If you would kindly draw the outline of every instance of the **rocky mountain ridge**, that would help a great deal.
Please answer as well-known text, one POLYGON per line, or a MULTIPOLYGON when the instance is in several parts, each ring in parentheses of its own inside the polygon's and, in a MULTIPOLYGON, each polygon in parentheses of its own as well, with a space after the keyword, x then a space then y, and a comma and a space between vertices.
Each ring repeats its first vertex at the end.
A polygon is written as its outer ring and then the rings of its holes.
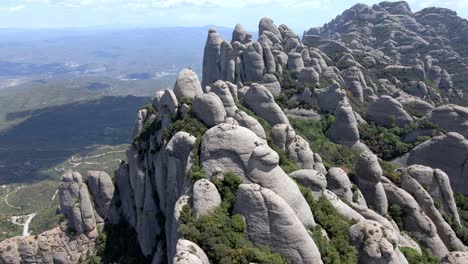
MULTIPOLYGON (((301 39, 286 25, 276 26, 270 18, 263 18, 259 24, 258 42, 238 24, 234 30, 231 42, 224 41, 214 29, 209 30, 204 52, 202 81, 190 68, 181 71, 173 88, 157 92, 151 105, 144 106, 137 114, 133 135, 135 140, 127 153, 127 161, 122 163, 113 178, 102 172, 90 172, 85 182, 78 173, 69 171, 64 174, 60 188, 61 210, 68 222, 58 231, 65 240, 72 234, 89 244, 71 249, 67 240, 57 247, 37 249, 34 245, 43 245, 42 235, 35 238, 14 238, 0 243, 0 263, 76 263, 80 261, 114 263, 294 263, 466 263, 468 259, 465 228, 468 221, 458 198, 466 194, 468 174, 467 108, 448 101, 463 97, 461 79, 451 79, 449 64, 433 55, 452 48, 435 41, 442 28, 431 29, 429 14, 439 14, 442 21, 457 21, 462 29, 464 20, 454 18, 454 13, 431 8, 413 14, 405 2, 384 2, 372 7, 356 5, 322 28, 308 30, 301 39), (131 231, 138 246, 137 253, 116 252, 113 228, 124 226, 131 231), (409 58, 415 49, 421 50, 419 57, 409 58)), ((446 36, 452 45, 462 43, 452 34, 446 36)), ((455 62, 462 66, 463 53, 451 50, 460 56, 455 62)))

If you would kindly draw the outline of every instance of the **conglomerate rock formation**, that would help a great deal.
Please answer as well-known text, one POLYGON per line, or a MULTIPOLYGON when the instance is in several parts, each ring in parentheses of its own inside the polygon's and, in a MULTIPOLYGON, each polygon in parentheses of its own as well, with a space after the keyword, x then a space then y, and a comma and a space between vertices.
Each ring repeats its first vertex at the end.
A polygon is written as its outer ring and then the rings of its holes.
POLYGON ((89 172, 86 185, 78 173, 69 171, 64 174, 60 190, 62 212, 67 218, 67 224, 78 236, 69 239, 65 225, 34 238, 14 238, 0 243, 0 260, 4 263, 77 263, 79 258, 106 257, 93 249, 99 228, 124 223, 134 232, 143 263, 397 263, 466 263, 466 237, 460 230, 468 220, 460 211, 455 192, 468 194, 468 153, 467 132, 468 116, 463 94, 468 86, 465 41, 468 22, 447 9, 428 8, 414 14, 405 2, 383 2, 373 6, 357 4, 322 27, 308 29, 301 38, 285 25, 276 26, 270 18, 260 19, 258 41, 240 25, 235 26, 230 42, 225 40, 213 28, 209 30, 204 53, 201 81, 191 69, 181 70, 173 89, 157 91, 151 105, 142 108, 137 114, 132 145, 127 151, 127 159, 116 171, 114 179, 102 172, 89 172))

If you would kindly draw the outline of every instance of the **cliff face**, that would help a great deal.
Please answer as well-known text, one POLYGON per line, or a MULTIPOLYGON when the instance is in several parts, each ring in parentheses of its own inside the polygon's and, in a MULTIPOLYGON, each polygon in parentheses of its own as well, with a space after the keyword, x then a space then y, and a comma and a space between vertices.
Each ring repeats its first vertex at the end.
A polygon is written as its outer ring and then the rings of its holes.
POLYGON ((453 190, 466 194, 468 173, 467 108, 446 102, 460 99, 463 80, 451 75, 452 66, 463 73, 463 53, 454 47, 463 44, 456 36, 466 22, 450 11, 439 9, 426 9, 414 15, 405 2, 383 3, 372 7, 356 5, 325 26, 307 31, 302 40, 286 25, 276 26, 270 18, 263 18, 259 24, 259 38, 257 42, 239 24, 235 27, 231 42, 224 41, 213 28, 209 30, 204 55, 202 81, 189 69, 182 70, 173 88, 157 92, 151 105, 144 106, 137 114, 132 145, 127 152, 127 161, 121 164, 113 180, 106 173, 90 172, 85 185, 79 174, 70 171, 64 174, 60 188, 61 210, 67 219, 68 232, 64 226, 34 238, 16 238, 0 243, 0 259, 5 263, 75 263, 79 260, 115 262, 120 252, 112 252, 110 239, 102 250, 103 234, 125 241, 114 229, 125 225, 129 241, 135 239, 140 263, 412 263, 418 259, 423 262, 464 263, 466 255, 466 237, 458 228, 467 221, 459 212, 453 190), (60 238, 50 238, 61 246, 46 248, 43 237, 51 237, 50 232, 58 233, 60 238), (456 56, 451 65, 441 57, 456 56), (69 238, 70 230, 77 234, 77 238, 69 238))

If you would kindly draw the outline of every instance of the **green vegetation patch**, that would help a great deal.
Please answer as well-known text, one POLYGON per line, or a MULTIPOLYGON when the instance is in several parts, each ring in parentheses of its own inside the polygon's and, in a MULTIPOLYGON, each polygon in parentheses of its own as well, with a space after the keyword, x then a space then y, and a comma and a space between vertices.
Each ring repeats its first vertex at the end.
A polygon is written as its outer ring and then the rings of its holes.
POLYGON ((334 116, 329 114, 326 115, 323 115, 320 121, 293 118, 289 118, 292 126, 297 133, 309 141, 311 149, 315 152, 320 154, 325 166, 329 168, 332 167, 341 167, 346 173, 353 173, 355 162, 360 152, 358 151, 343 145, 336 144, 326 137, 326 132, 330 127, 334 120, 334 116))
POLYGON ((182 223, 179 229, 183 237, 193 242, 201 247, 208 256, 212 263, 255 263, 278 264, 287 262, 281 255, 271 252, 267 247, 261 246, 255 246, 248 240, 246 232, 246 226, 243 217, 238 214, 233 214, 230 212, 235 202, 235 194, 241 181, 239 177, 231 173, 226 173, 223 179, 214 181, 222 197, 222 205, 211 214, 199 217, 196 221, 193 210, 189 206, 185 206, 181 214, 182 223))
POLYGON ((409 264, 437 264, 439 263, 439 259, 437 257, 433 256, 426 251, 426 250, 422 249, 422 253, 424 254, 421 254, 414 249, 413 248, 405 247, 399 247, 400 251, 403 253, 409 264))
POLYGON ((416 146, 432 137, 418 137, 415 142, 407 143, 402 140, 417 127, 412 126, 404 128, 397 127, 387 128, 378 126, 374 123, 369 123, 368 125, 359 125, 360 136, 361 140, 380 158, 387 160, 393 159, 407 153, 416 146))
POLYGON ((354 247, 350 244, 349 229, 355 222, 348 220, 338 213, 331 203, 323 195, 316 201, 313 197, 310 188, 299 185, 301 191, 314 214, 314 218, 318 225, 314 228, 311 229, 313 236, 312 236, 318 247, 322 257, 324 264, 346 263, 347 264, 358 263, 357 253, 354 247), (322 237, 321 228, 325 229, 330 239, 329 241, 322 237))

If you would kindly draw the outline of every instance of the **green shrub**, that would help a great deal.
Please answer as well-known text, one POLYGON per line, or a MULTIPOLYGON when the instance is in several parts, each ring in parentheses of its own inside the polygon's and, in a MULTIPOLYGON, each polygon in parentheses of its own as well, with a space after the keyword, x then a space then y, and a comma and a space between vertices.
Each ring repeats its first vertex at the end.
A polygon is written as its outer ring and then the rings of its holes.
MULTIPOLYGON (((299 186, 314 215, 315 221, 319 225, 326 230, 330 240, 328 244, 319 239, 315 242, 318 244, 321 255, 326 256, 323 263, 346 263, 348 264, 357 263, 357 253, 353 246, 350 243, 349 233, 348 233, 350 226, 354 224, 354 222, 348 220, 338 213, 331 203, 323 195, 316 202, 313 198, 310 188, 299 186), (338 254, 338 259, 336 255, 336 254, 338 254)), ((314 234, 313 239, 322 234, 316 234, 318 229, 312 229, 314 234)))
POLYGON ((278 254, 272 253, 268 248, 255 246, 248 240, 246 232, 246 226, 242 216, 230 213, 235 201, 235 193, 242 180, 232 173, 226 173, 223 179, 212 180, 222 197, 222 205, 213 212, 207 215, 200 217, 196 220, 192 209, 188 206, 184 206, 180 218, 182 222, 179 231, 183 237, 199 245, 205 252, 212 263, 248 263, 252 262, 259 263, 267 263, 274 264, 287 263, 285 259, 278 254))
POLYGON ((388 209, 388 213, 398 226, 400 230, 404 230, 404 222, 403 217, 404 219, 404 213, 399 205, 395 204, 392 204, 388 209))
POLYGON ((429 254, 428 252, 423 249, 423 254, 421 254, 414 249, 413 248, 405 247, 401 247, 399 248, 402 253, 403 253, 409 264, 438 264, 439 262, 438 258, 429 254))
POLYGON ((354 171, 355 162, 359 154, 359 151, 353 149, 342 145, 336 144, 326 137, 326 132, 330 127, 334 120, 334 116, 329 114, 322 116, 322 120, 318 121, 308 119, 290 118, 290 122, 295 131, 309 142, 311 149, 315 152, 320 154, 326 167, 340 167, 348 173, 352 174, 354 171))

